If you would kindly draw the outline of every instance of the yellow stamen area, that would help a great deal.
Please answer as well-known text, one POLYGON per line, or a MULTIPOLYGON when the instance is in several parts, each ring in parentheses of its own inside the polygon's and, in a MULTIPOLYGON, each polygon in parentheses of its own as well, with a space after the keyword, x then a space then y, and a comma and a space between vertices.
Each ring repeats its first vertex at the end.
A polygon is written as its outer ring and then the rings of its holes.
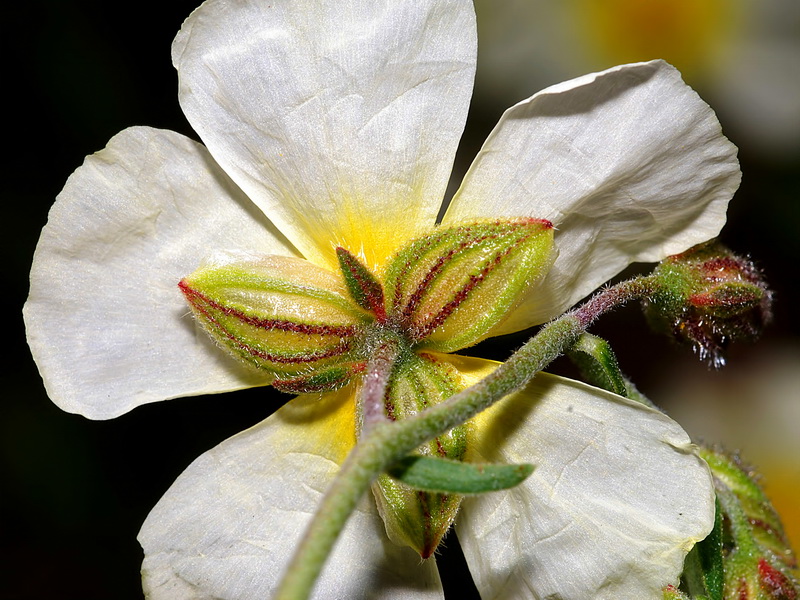
POLYGON ((316 394, 305 394, 297 397, 277 411, 275 416, 281 420, 281 434, 287 438, 301 437, 306 451, 321 456, 341 465, 356 442, 355 406, 354 386, 350 385, 340 390, 322 395, 316 394))
POLYGON ((586 52, 603 64, 597 67, 662 58, 676 66, 690 81, 716 59, 724 44, 734 36, 742 21, 740 1, 731 0, 572 0, 570 20, 578 27, 581 38, 587 44, 586 52))
POLYGON ((433 227, 435 214, 429 219, 424 216, 422 208, 422 201, 412 195, 396 199, 392 204, 374 202, 367 199, 353 199, 335 208, 335 217, 322 223, 307 223, 306 231, 310 233, 321 253, 320 257, 308 257, 315 262, 337 273, 339 267, 336 252, 336 247, 342 247, 360 258, 365 266, 380 277, 387 262, 394 252, 410 240, 419 236, 433 227))
MULTIPOLYGON (((427 352, 437 360, 449 364, 457 370, 465 388, 474 385, 492 373, 501 363, 496 361, 453 354, 448 354, 436 352, 427 352)), ((493 416, 497 410, 497 405, 493 405, 489 409, 478 414, 467 422, 467 427, 470 435, 479 435, 483 437, 493 434, 495 429, 493 426, 494 420, 493 416)), ((471 445, 467 445, 466 461, 474 460, 470 453, 471 445)))

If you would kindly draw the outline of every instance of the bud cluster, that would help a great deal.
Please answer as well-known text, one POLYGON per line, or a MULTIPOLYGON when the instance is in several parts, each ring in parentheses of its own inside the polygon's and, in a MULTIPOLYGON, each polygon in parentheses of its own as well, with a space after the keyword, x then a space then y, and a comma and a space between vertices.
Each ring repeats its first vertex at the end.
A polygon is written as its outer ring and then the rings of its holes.
POLYGON ((672 585, 668 585, 663 589, 662 594, 662 600, 691 600, 689 596, 674 586, 672 585))

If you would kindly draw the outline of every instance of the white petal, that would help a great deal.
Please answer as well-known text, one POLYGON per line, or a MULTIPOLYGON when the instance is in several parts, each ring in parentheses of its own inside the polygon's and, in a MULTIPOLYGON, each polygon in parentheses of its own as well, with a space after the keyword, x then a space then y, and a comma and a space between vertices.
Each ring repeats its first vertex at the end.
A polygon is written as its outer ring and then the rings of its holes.
POLYGON ((634 261, 653 262, 715 236, 724 224, 727 204, 741 181, 735 147, 723 136, 714 112, 682 81, 677 70, 662 61, 622 66, 553 86, 512 107, 503 116, 472 165, 444 220, 446 224, 482 216, 532 216, 551 220, 557 228, 555 240, 560 254, 551 272, 495 334, 518 330, 553 318, 634 261))
MULTIPOLYGON (((510 490, 465 499, 457 524, 458 537, 483 600, 515 599, 606 600, 661 598, 661 587, 678 582, 686 552, 712 529, 714 514, 714 493, 708 467, 695 455, 687 434, 671 419, 654 410, 584 384, 542 373, 522 392, 505 399, 476 418, 471 442, 474 462, 534 463, 535 471, 523 484, 510 490)), ((465 359, 454 365, 475 379, 494 368, 488 361, 465 359)))
MULTIPOLYGON (((185 470, 149 515, 138 538, 146 553, 142 571, 145 592, 151 600, 216 598, 239 600, 270 598, 320 500, 355 441, 354 399, 350 391, 321 396, 299 396, 260 424, 228 440, 202 455, 185 470)), ((355 513, 351 516, 315 588, 314 599, 360 599, 364 598, 423 599, 443 598, 434 560, 421 562, 417 553, 389 542, 371 496, 367 493, 355 513)))
POLYGON ((369 264, 381 262, 399 243, 433 225, 443 195, 468 106, 474 72, 476 41, 473 8, 467 0, 351 0, 330 3, 316 0, 231 2, 208 0, 186 21, 173 46, 173 61, 180 75, 180 100, 187 117, 219 163, 308 258, 322 265, 336 264, 333 250, 337 244, 365 254, 369 264))
POLYGON ((51 210, 35 254, 31 274, 30 296, 24 310, 28 340, 51 399, 65 410, 98 419, 111 418, 142 404, 174 397, 218 392, 264 384, 263 380, 229 358, 196 328, 177 283, 195 269, 206 255, 218 248, 288 255, 293 252, 255 206, 231 183, 202 146, 174 132, 132 127, 113 137, 107 148, 87 158, 84 164, 70 177, 51 210))

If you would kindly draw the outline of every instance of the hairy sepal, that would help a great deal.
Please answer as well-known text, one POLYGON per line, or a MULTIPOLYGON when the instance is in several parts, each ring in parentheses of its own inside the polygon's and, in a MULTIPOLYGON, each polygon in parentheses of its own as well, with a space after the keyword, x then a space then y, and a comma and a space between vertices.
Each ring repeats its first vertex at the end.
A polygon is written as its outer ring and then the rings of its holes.
POLYGON ((389 321, 397 323, 407 332, 411 341, 421 349, 450 352, 475 344, 489 334, 523 298, 530 287, 542 278, 551 265, 554 257, 552 224, 544 219, 516 218, 467 223, 452 227, 440 227, 429 234, 414 240, 401 249, 388 264, 384 279, 389 321))
POLYGON ((279 256, 255 256, 240 254, 219 254, 181 282, 179 286, 197 319, 213 338, 236 357, 271 375, 279 388, 298 393, 335 389, 347 383, 351 374, 364 366, 357 358, 359 334, 372 317, 353 304, 339 276, 302 259, 279 256))
MULTIPOLYGON (((410 546, 424 558, 431 556, 454 520, 462 499, 462 495, 424 491, 413 488, 387 475, 381 475, 372 486, 380 514, 384 521, 388 537, 398 544, 410 546)), ((391 421, 407 418, 433 405, 445 400, 465 387, 459 375, 452 366, 439 361, 431 355, 410 353, 397 362, 388 386, 385 398, 386 415, 391 421)), ((467 426, 461 425, 427 443, 417 450, 418 455, 458 460, 462 460, 466 449, 467 439, 467 426)))
POLYGON ((386 318, 383 289, 381 283, 369 270, 360 259, 343 247, 338 247, 336 251, 341 272, 351 297, 357 305, 373 314, 379 322, 384 322, 386 318))

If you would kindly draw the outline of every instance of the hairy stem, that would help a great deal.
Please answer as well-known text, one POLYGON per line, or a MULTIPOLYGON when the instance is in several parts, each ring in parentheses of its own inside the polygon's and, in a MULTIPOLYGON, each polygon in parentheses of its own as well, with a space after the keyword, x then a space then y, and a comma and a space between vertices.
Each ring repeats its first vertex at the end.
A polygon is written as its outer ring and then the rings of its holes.
POLYGON ((377 345, 371 358, 368 362, 363 379, 359 401, 363 416, 363 435, 367 434, 376 425, 389 422, 385 408, 385 397, 387 388, 389 384, 396 361, 401 352, 401 344, 395 335, 381 340, 377 345))
POLYGON ((657 290, 658 280, 654 275, 634 278, 604 289, 600 291, 580 307, 571 313, 580 321, 581 325, 585 328, 601 315, 609 310, 622 305, 631 300, 635 300, 650 296, 657 290))

